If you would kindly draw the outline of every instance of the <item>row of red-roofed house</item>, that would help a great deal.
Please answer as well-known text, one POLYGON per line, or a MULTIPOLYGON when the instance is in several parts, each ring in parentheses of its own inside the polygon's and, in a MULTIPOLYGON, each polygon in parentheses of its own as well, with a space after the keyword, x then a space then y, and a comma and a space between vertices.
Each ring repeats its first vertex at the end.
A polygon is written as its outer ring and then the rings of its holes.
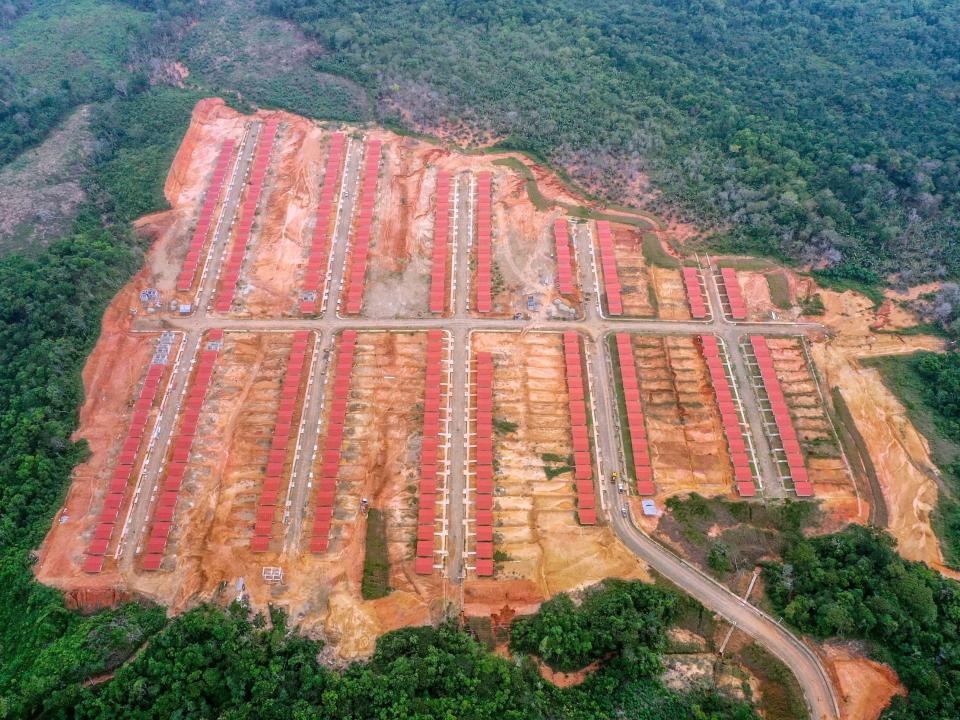
POLYGON ((738 411, 732 393, 717 338, 712 335, 703 335, 701 339, 705 359, 707 364, 719 409, 734 470, 734 479, 739 496, 752 497, 756 494, 756 487, 738 411))
POLYGON ((221 282, 215 303, 216 312, 228 312, 231 308, 255 217, 262 193, 263 187, 280 120, 270 119, 265 123, 256 148, 252 170, 246 194, 241 205, 240 217, 235 229, 232 247, 226 261, 226 265, 221 272, 221 282))
POLYGON ((596 225, 604 289, 607 301, 607 310, 610 315, 623 315, 622 288, 619 279, 613 240, 610 224, 606 221, 597 221, 596 225))
POLYGON ((750 341, 754 351, 765 390, 786 457, 790 476, 793 481, 795 490, 798 496, 812 496, 813 490, 804 462, 800 445, 780 383, 775 370, 770 350, 765 337, 761 336, 751 336, 750 341))
POLYGON ((483 313, 492 312, 492 177, 490 172, 480 172, 477 178, 477 257, 476 290, 477 311, 483 313))
POLYGON ((735 320, 744 320, 747 316, 746 307, 735 268, 726 267, 721 269, 721 278, 729 302, 731 318, 735 320))
POLYGON ((294 416, 307 357, 307 347, 310 331, 299 331, 294 334, 293 342, 281 388, 280 405, 269 452, 266 473, 259 499, 251 546, 252 552, 264 552, 268 550, 272 536, 284 467, 289 448, 291 435, 294 431, 294 416))
POLYGON ((586 396, 579 334, 574 331, 567 331, 562 334, 568 394, 568 407, 570 416, 574 455, 574 466, 578 519, 581 525, 596 525, 596 502, 593 474, 592 456, 590 446, 586 407, 586 396))
POLYGON ((494 571, 493 547, 493 383, 494 364, 492 354, 488 352, 477 352, 475 356, 476 362, 476 434, 475 463, 476 491, 475 511, 476 555, 475 567, 478 576, 492 576, 494 571))
POLYGON ((318 297, 322 289, 321 283, 327 272, 326 267, 330 245, 330 221, 334 214, 336 190, 339 184, 344 157, 346 135, 341 132, 336 132, 331 137, 321 188, 319 201, 308 258, 308 263, 303 282, 303 297, 300 303, 300 312, 306 314, 314 313, 317 309, 318 297))
MULTIPOLYGON (((172 450, 163 474, 163 481, 157 502, 153 509, 150 535, 147 540, 146 554, 143 559, 143 569, 153 571, 160 568, 174 516, 175 508, 198 426, 200 410, 207 393, 219 351, 207 348, 201 352, 195 368, 193 380, 183 408, 178 430, 172 440, 172 450)), ((223 338, 223 330, 215 329, 207 332, 207 341, 219 343, 223 338)))
POLYGON ((431 284, 429 303, 429 309, 431 313, 443 313, 446 306, 446 279, 448 270, 449 248, 450 200, 451 178, 449 172, 441 170, 437 176, 436 205, 433 238, 431 284))
POLYGON ((443 381, 443 333, 440 329, 427 332, 425 393, 424 400, 424 422, 421 452, 420 480, 418 490, 418 523, 415 568, 415 573, 427 575, 433 573, 433 558, 435 550, 435 517, 438 479, 443 476, 440 470, 441 438, 441 405, 443 381))
POLYGON ((322 463, 316 498, 316 507, 311 532, 310 551, 314 553, 322 553, 327 551, 335 501, 337 479, 341 460, 341 454, 357 339, 357 332, 353 330, 345 330, 341 333, 337 361, 333 381, 333 394, 321 459, 322 463))
POLYGON ((697 267, 683 266, 682 271, 684 283, 692 318, 698 320, 707 318, 708 312, 706 301, 700 279, 700 271, 697 267))
POLYGON ((572 255, 567 221, 561 218, 554 221, 553 229, 556 249, 558 290, 561 295, 573 295, 574 289, 572 255))
POLYGON ((227 175, 235 144, 231 138, 223 143, 202 205, 198 222, 195 228, 183 263, 177 279, 176 287, 178 291, 189 291, 193 285, 201 254, 206 241, 227 175))
POLYGON ((84 572, 97 573, 102 570, 105 556, 113 536, 119 516, 120 509, 130 486, 130 481, 133 476, 135 463, 144 439, 147 435, 146 426, 150 410, 160 389, 160 383, 164 373, 165 365, 158 363, 150 365, 135 405, 132 419, 118 458, 97 524, 94 530, 94 536, 88 546, 83 565, 84 572))
POLYGON ((368 139, 365 144, 364 157, 364 165, 358 202, 358 210, 351 252, 350 273, 346 280, 347 289, 345 311, 349 314, 358 314, 361 310, 372 229, 373 212, 376 199, 381 147, 381 141, 374 139, 368 139))
POLYGON ((631 441, 632 457, 636 479, 636 489, 639 495, 653 495, 655 490, 643 409, 639 390, 638 377, 633 351, 631 336, 627 333, 617 333, 616 342, 620 364, 621 379, 625 400, 629 434, 631 441))

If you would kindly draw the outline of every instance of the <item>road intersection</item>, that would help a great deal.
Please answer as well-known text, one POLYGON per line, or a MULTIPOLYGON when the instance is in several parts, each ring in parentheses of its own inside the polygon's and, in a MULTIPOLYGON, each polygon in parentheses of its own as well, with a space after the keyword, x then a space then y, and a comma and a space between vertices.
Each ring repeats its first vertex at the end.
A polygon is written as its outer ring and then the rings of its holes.
MULTIPOLYGON (((573 234, 577 271, 584 298, 582 318, 574 320, 536 320, 482 317, 469 311, 473 192, 470 176, 459 176, 454 211, 452 298, 449 316, 400 319, 372 319, 340 316, 339 310, 362 147, 352 140, 347 152, 322 310, 316 317, 249 318, 213 313, 210 308, 240 194, 240 187, 254 143, 249 141, 242 149, 197 294, 194 314, 184 317, 149 316, 136 319, 136 331, 174 330, 183 333, 183 362, 179 362, 169 384, 171 398, 182 398, 204 333, 210 329, 264 333, 312 330, 318 338, 311 368, 313 379, 304 401, 298 447, 291 476, 284 552, 295 552, 299 546, 323 410, 324 382, 337 333, 344 329, 411 332, 443 328, 449 342, 450 385, 446 388, 449 418, 445 572, 451 585, 462 583, 465 573, 467 451, 465 438, 470 401, 469 341, 471 332, 578 331, 584 338, 588 359, 600 489, 607 520, 622 542, 645 563, 761 644, 795 672, 813 718, 818 720, 839 717, 836 695, 825 670, 812 650, 783 626, 645 534, 621 510, 622 500, 614 485, 601 481, 615 471, 626 477, 620 434, 614 380, 607 339, 611 332, 680 335, 712 334, 721 338, 742 399, 766 499, 782 497, 788 492, 779 480, 761 418, 759 400, 750 388, 750 374, 740 342, 750 334, 803 335, 823 329, 813 324, 732 323, 725 318, 720 290, 708 265, 703 276, 712 313, 708 321, 663 321, 655 319, 612 319, 602 314, 592 241, 588 225, 577 225, 573 234)), ((120 561, 129 566, 145 531, 149 505, 162 475, 163 452, 156 452, 141 475, 145 487, 137 495, 127 520, 120 561)), ((154 438, 158 448, 167 447, 179 410, 172 401, 158 419, 154 438)))

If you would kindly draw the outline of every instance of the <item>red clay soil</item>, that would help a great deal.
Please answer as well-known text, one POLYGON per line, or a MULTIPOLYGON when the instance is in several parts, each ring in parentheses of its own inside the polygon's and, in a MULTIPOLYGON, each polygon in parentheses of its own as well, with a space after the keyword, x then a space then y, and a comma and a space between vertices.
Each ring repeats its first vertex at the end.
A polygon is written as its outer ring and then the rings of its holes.
MULTIPOLYGON (((622 286, 623 314, 630 317, 656 317, 656 301, 651 278, 650 269, 647 265, 643 252, 643 231, 634 226, 618 224, 610 224, 614 247, 618 277, 622 286)), ((599 259, 599 248, 595 251, 599 259)), ((597 271, 602 275, 602 269, 597 271)))
POLYGON ((469 616, 489 616, 506 606, 518 613, 532 612, 539 603, 557 593, 577 589, 611 576, 646 578, 646 569, 624 549, 607 525, 580 526, 576 517, 574 484, 571 470, 548 478, 545 456, 568 457, 572 452, 566 382, 561 336, 555 333, 473 333, 473 350, 494 353, 493 419, 517 424, 516 431, 494 435, 494 550, 503 554, 496 564, 495 579, 477 578, 470 572, 464 586, 464 613, 469 616))
POLYGON ((853 644, 837 643, 824 643, 818 647, 818 653, 824 661, 839 696, 842 720, 876 720, 889 705, 894 696, 906 696, 907 692, 893 668, 866 658, 862 649, 853 644))
POLYGON ((704 358, 693 336, 633 336, 634 356, 637 364, 641 397, 644 408, 657 496, 661 502, 670 496, 695 492, 708 497, 720 495, 734 497, 733 469, 729 456, 721 420, 704 358))
POLYGON ((284 113, 275 146, 264 194, 265 201, 254 227, 251 246, 244 261, 239 284, 240 316, 275 317, 290 313, 296 306, 300 296, 306 259, 311 244, 325 162, 331 134, 303 118, 284 113))
MULTIPOLYGON (((88 591, 76 598, 95 597, 98 590, 111 594, 120 579, 112 564, 100 575, 89 575, 80 571, 83 554, 91 537, 122 442, 133 414, 133 404, 153 353, 157 336, 128 333, 132 316, 129 309, 139 304, 137 287, 142 285, 144 273, 140 273, 114 300, 103 318, 103 331, 82 373, 86 396, 79 414, 79 428, 73 436, 73 440, 85 440, 90 448, 91 458, 77 466, 63 507, 56 515, 51 529, 39 550, 39 560, 34 570, 41 581, 67 589, 88 591)), ((152 427, 159 398, 147 424, 152 427)), ((126 503, 121 509, 121 523, 126 511, 126 503)), ((115 547, 119 526, 110 549, 115 547)))

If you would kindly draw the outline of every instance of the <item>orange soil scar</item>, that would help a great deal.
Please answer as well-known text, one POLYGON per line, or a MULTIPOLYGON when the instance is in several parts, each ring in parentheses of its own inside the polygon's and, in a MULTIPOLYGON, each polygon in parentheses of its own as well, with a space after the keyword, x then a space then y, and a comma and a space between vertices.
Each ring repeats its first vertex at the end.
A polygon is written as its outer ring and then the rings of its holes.
POLYGON ((839 696, 842 720, 876 720, 889 705, 894 696, 907 696, 907 691, 900 681, 895 671, 887 665, 865 658, 861 651, 842 643, 822 643, 818 649, 818 653, 825 662, 839 696))
MULTIPOLYGON (((955 578, 958 574, 945 568, 941 549, 931 524, 931 515, 937 504, 937 470, 930 457, 928 443, 911 423, 903 406, 884 385, 878 372, 862 366, 858 360, 865 357, 909 353, 921 350, 942 350, 943 344, 939 338, 871 333, 870 328, 875 321, 871 301, 853 292, 839 293, 821 290, 827 313, 820 319, 835 333, 832 338, 821 338, 811 344, 812 357, 828 388, 838 387, 865 442, 876 470, 889 516, 889 530, 898 541, 899 551, 906 559, 922 561, 955 578)), ((834 519, 837 527, 846 520, 865 521, 842 512, 834 519)))
POLYGON ((710 497, 721 495, 735 497, 732 466, 720 417, 705 361, 693 336, 632 336, 646 427, 649 434, 651 458, 658 500, 662 502, 670 496, 695 492, 710 497))
POLYGON ((518 613, 533 612, 540 602, 560 592, 581 588, 610 576, 647 578, 646 568, 619 543, 609 526, 582 527, 577 522, 572 471, 547 478, 543 456, 550 454, 566 457, 572 453, 564 361, 560 334, 551 333, 473 333, 473 351, 491 351, 494 355, 494 419, 517 424, 517 431, 494 437, 494 454, 498 469, 495 476, 494 513, 495 550, 505 553, 505 559, 497 563, 496 579, 475 579, 470 575, 464 584, 465 614, 477 616, 490 616, 506 606, 518 613))
POLYGON ((280 132, 277 138, 259 217, 254 227, 252 247, 247 252, 239 284, 241 303, 239 314, 258 317, 273 317, 290 312, 300 296, 307 254, 310 248, 330 135, 305 119, 284 113, 280 132))

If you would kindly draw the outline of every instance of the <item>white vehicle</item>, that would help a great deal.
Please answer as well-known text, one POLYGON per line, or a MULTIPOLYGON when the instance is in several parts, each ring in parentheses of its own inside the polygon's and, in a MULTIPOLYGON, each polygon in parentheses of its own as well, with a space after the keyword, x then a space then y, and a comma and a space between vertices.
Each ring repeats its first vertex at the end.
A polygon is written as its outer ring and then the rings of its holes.
POLYGON ((625 519, 628 515, 628 510, 626 506, 621 506, 621 514, 625 519))
POLYGON ((618 491, 620 494, 624 494, 625 492, 625 488, 623 484, 619 484, 621 485, 618 485, 618 491))

